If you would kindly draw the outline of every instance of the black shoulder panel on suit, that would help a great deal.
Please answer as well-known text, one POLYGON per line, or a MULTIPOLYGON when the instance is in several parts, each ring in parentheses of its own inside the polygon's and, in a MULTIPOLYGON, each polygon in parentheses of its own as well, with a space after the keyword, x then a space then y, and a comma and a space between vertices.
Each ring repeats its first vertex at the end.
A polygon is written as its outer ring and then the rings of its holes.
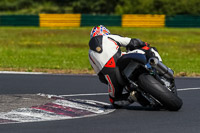
POLYGON ((96 36, 91 39, 89 43, 89 45, 90 49, 96 52, 101 53, 103 51, 102 46, 102 42, 103 36, 101 35, 97 36, 96 36))

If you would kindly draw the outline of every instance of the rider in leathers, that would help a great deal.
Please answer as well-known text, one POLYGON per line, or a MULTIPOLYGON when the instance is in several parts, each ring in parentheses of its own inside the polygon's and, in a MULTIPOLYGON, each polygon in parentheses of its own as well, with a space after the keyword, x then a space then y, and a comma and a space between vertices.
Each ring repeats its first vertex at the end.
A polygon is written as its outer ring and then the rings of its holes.
POLYGON ((133 91, 130 93, 122 94, 122 93, 124 86, 124 84, 122 80, 121 83, 119 79, 120 75, 119 70, 116 64, 118 59, 126 53, 122 52, 121 53, 120 47, 126 47, 126 49, 131 50, 139 49, 143 50, 147 57, 148 58, 153 57, 151 56, 157 57, 161 62, 161 59, 156 49, 151 47, 147 43, 142 41, 139 39, 124 37, 117 35, 110 34, 110 32, 107 28, 102 25, 98 26, 94 26, 92 30, 90 36, 91 40, 89 42, 89 60, 91 65, 96 73, 99 77, 100 81, 106 84, 108 84, 108 89, 110 101, 114 107, 121 107, 129 105, 135 101, 138 101, 138 95, 133 91))

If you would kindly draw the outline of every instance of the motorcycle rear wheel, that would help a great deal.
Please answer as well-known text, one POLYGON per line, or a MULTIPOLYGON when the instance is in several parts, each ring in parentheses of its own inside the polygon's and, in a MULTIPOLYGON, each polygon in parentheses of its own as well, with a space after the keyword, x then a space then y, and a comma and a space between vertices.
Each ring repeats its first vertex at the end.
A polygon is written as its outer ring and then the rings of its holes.
POLYGON ((181 108, 183 103, 181 99, 176 95, 170 91, 164 86, 159 82, 152 76, 148 74, 141 74, 138 79, 138 84, 142 89, 142 90, 151 95, 157 100, 168 110, 173 111, 177 111, 181 108))

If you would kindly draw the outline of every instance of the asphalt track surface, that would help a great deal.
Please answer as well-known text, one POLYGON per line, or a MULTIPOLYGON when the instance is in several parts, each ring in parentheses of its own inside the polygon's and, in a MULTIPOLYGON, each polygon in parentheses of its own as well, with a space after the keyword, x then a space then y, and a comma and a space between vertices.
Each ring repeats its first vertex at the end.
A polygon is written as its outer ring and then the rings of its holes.
MULTIPOLYGON (((196 133, 200 132, 200 89, 195 89, 193 90, 187 90, 179 91, 179 95, 182 99, 184 104, 181 110, 177 112, 163 111, 158 111, 146 110, 137 104, 127 109, 120 109, 113 112, 109 114, 92 117, 76 119, 60 120, 56 121, 40 122, 23 123, 7 124, 0 125, 0 132, 3 133, 103 133, 149 133, 196 133)), ((79 75, 38 75, 16 74, 0 74, 0 94, 34 94, 41 93, 58 95, 81 94, 103 93, 107 93, 107 86, 99 82, 97 76, 79 75)), ((177 89, 190 88, 200 88, 200 78, 176 78, 177 89)), ((77 98, 88 99, 105 102, 109 103, 107 95, 103 95, 91 96, 85 95, 87 96, 72 97, 77 98)))

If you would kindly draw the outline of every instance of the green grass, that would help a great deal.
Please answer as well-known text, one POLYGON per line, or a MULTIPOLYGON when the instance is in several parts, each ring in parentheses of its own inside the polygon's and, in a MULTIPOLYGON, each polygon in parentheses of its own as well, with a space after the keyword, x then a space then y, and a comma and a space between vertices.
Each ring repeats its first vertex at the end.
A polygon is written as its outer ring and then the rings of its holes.
MULTIPOLYGON (((65 70, 68 72, 79 72, 84 73, 92 70, 88 60, 88 49, 89 35, 92 27, 70 28, 48 28, 26 27, 0 27, 0 66, 1 70, 14 70, 33 71, 37 70, 42 71, 54 71, 65 70)), ((128 28, 112 27, 108 27, 113 34, 117 34, 134 38, 139 38, 144 41, 146 41, 158 49, 164 63, 175 71, 177 73, 184 72, 190 75, 193 73, 200 74, 200 28, 128 28)))
POLYGON ((10 27, 6 28, 0 28, 0 68, 15 68, 20 69, 18 68, 27 69, 29 72, 33 69, 72 69, 77 70, 84 69, 90 69, 89 63, 87 59, 88 52, 88 48, 87 44, 88 40, 88 35, 87 30, 81 29, 75 28, 77 29, 51 29, 29 28, 23 28, 10 27))

